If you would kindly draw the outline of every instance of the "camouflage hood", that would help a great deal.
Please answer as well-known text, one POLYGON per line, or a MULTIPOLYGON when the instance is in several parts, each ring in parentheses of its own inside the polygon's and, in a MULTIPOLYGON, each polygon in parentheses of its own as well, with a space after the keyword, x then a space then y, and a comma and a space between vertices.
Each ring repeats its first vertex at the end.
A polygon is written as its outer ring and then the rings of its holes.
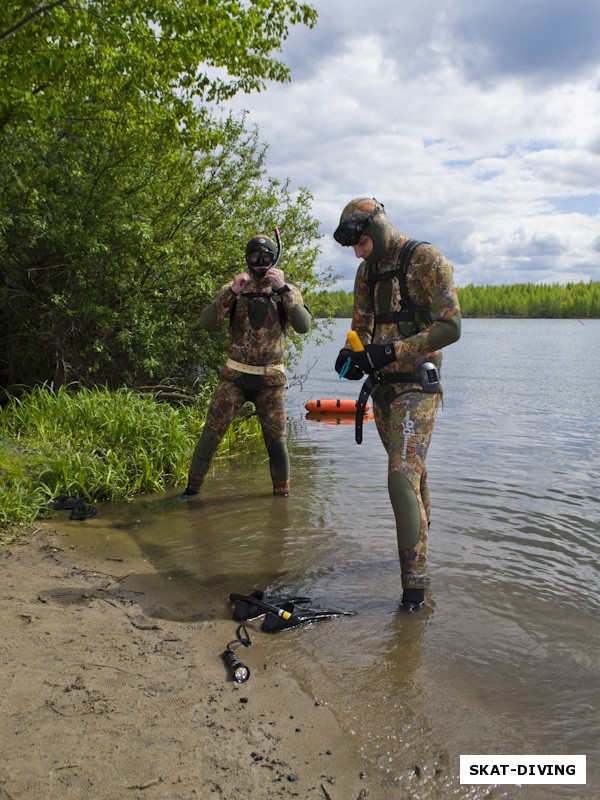
POLYGON ((367 235, 372 239, 374 244, 372 253, 368 260, 370 264, 381 260, 389 246, 400 237, 399 232, 393 227, 384 209, 384 205, 374 198, 362 197, 354 199, 347 204, 343 210, 340 219, 340 228, 349 221, 363 223, 361 235, 367 235))
POLYGON ((274 263, 278 254, 278 246, 274 240, 263 234, 261 234, 248 241, 245 249, 246 263, 251 273, 257 280, 261 280, 265 272, 269 269, 269 265, 251 262, 251 253, 267 253, 271 254, 274 263))

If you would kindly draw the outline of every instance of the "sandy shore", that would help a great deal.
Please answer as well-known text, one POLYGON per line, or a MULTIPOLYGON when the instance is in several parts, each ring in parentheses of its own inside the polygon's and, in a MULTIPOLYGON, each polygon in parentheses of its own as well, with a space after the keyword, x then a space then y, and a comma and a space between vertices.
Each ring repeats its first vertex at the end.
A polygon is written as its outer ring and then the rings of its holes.
POLYGON ((0 800, 39 800, 83 798, 91 800, 153 800, 293 798, 335 800, 376 799, 377 793, 355 749, 356 741, 345 736, 331 711, 303 692, 283 669, 267 665, 244 685, 229 681, 219 654, 232 633, 232 622, 223 620, 186 624, 153 619, 143 614, 137 596, 122 590, 121 578, 133 570, 127 562, 74 563, 67 553, 56 548, 51 528, 45 528, 21 544, 0 547, 0 623, 2 629, 0 687, 0 800))

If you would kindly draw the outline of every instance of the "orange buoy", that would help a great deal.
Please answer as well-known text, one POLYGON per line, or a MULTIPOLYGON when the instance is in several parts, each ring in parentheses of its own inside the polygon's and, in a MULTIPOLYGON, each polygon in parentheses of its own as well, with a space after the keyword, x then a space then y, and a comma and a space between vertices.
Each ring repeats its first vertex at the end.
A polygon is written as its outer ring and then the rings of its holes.
MULTIPOLYGON (((342 413, 350 413, 355 414, 357 405, 357 400, 346 399, 324 398, 325 399, 310 400, 305 403, 306 410, 310 412, 331 413, 339 414, 342 413)), ((370 405, 366 403, 365 412, 370 409, 370 405)))

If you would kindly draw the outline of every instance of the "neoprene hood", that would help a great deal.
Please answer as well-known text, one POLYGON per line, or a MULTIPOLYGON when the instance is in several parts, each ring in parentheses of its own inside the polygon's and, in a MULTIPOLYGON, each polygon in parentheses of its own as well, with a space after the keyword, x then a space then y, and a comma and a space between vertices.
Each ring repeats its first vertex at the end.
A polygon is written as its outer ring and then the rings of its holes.
POLYGON ((386 233, 391 224, 385 212, 383 204, 372 198, 356 198, 348 203, 343 210, 340 219, 340 223, 334 234, 336 241, 345 246, 351 246, 357 243, 361 235, 368 235, 373 240, 373 250, 368 260, 371 263, 379 261, 385 253, 388 237, 386 233))

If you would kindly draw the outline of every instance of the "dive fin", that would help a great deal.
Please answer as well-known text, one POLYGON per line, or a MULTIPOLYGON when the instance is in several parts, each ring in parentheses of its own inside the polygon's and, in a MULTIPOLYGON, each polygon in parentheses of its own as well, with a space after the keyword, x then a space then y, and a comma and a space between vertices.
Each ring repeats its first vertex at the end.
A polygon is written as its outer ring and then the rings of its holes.
MULTIPOLYGON (((340 616, 354 616, 356 612, 348 611, 324 610, 297 608, 295 604, 291 599, 279 606, 265 599, 264 592, 262 598, 255 596, 261 592, 255 592, 250 596, 233 593, 229 595, 229 600, 234 603, 240 612, 238 604, 247 604, 249 608, 255 607, 265 614, 261 630, 268 632, 276 632, 283 629, 313 622, 321 619, 332 618, 340 616)), ((300 598, 295 601, 309 602, 307 598, 300 598)), ((244 612, 244 605, 240 610, 244 612)))
POLYGON ((301 596, 270 595, 260 590, 255 590, 247 597, 235 595, 243 599, 233 600, 234 595, 230 595, 230 601, 235 603, 233 614, 234 619, 238 621, 243 621, 253 619, 267 613, 268 609, 258 606, 255 601, 262 601, 274 607, 280 607, 287 603, 291 603, 302 604, 310 602, 310 598, 301 596))
POLYGON ((303 609, 297 609, 290 605, 285 608, 291 611, 290 616, 286 619, 282 618, 271 613, 267 613, 264 618, 261 628, 262 631, 272 633, 289 628, 318 621, 318 620, 334 618, 342 616, 354 616, 356 612, 329 610, 303 609))

